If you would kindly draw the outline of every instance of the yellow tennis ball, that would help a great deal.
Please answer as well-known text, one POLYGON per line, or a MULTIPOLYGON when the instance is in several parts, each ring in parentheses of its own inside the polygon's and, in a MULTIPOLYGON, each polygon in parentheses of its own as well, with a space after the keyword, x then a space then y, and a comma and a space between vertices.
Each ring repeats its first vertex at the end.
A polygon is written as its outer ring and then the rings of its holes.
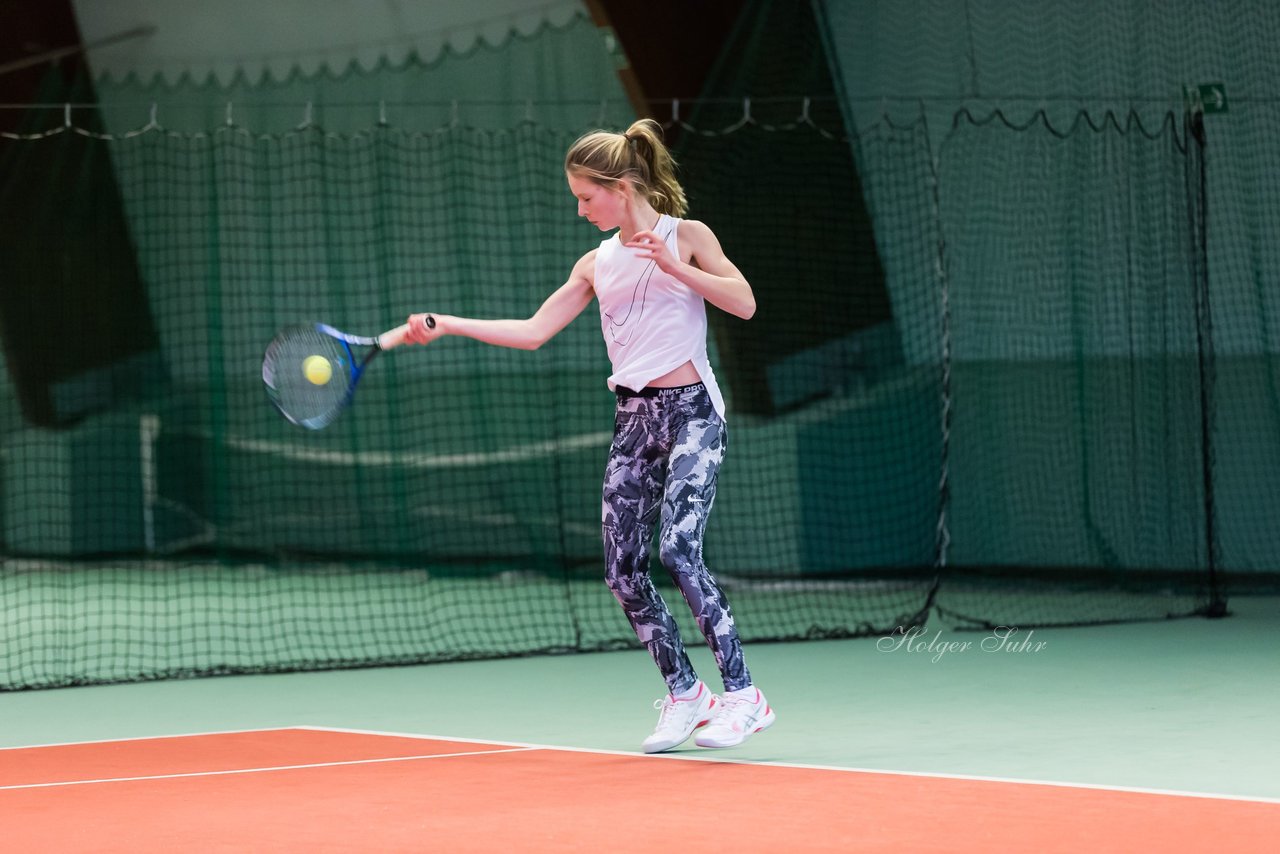
POLYGON ((308 381, 316 385, 326 385, 332 377, 332 367, 328 359, 319 355, 313 355, 306 358, 303 362, 303 372, 308 381))

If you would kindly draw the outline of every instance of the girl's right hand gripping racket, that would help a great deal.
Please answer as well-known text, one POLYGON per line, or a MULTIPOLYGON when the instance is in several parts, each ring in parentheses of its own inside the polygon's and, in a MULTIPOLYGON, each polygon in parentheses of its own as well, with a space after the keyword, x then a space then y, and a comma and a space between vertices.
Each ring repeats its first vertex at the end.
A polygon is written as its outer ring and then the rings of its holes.
MULTIPOLYGON (((268 396, 280 413, 291 422, 306 429, 318 430, 332 423, 352 401, 357 384, 370 363, 378 353, 402 345, 409 330, 406 324, 372 338, 347 334, 321 322, 288 327, 279 332, 266 349, 262 367, 262 375, 268 396)), ((427 327, 435 328, 435 318, 427 316, 427 327)))

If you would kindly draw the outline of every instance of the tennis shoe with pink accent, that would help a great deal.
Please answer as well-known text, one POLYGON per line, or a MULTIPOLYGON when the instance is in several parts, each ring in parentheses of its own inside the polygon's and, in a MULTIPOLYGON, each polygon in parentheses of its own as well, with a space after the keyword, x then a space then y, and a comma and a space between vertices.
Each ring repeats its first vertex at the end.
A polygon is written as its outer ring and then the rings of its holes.
POLYGON ((739 691, 727 692, 720 698, 719 705, 709 724, 695 739, 696 745, 706 748, 727 748, 739 745, 752 735, 769 727, 776 721, 776 716, 762 693, 753 686, 739 691))
POLYGON ((644 753, 656 753, 669 750, 685 742, 696 729, 707 724, 718 705, 718 699, 705 684, 700 682, 696 696, 687 700, 677 700, 670 694, 655 702, 655 708, 660 710, 659 722, 653 733, 643 741, 644 753))

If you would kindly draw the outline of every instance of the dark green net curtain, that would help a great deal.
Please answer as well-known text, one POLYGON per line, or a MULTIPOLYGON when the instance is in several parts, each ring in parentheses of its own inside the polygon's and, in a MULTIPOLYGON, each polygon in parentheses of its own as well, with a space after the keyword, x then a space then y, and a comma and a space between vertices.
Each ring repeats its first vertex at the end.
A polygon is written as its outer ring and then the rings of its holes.
MULTIPOLYGON (((815 7, 842 86, 846 118, 859 129, 884 121, 925 122, 939 171, 939 199, 952 320, 954 395, 952 554, 957 563, 1037 563, 1136 566, 1201 565, 1210 546, 1194 508, 1204 487, 1192 461, 1199 441, 1207 443, 1216 526, 1213 545, 1219 565, 1236 573, 1274 573, 1280 562, 1280 535, 1272 521, 1280 500, 1280 426, 1276 322, 1280 317, 1280 211, 1273 178, 1280 166, 1280 56, 1272 49, 1280 30, 1276 6, 1254 0, 1078 3, 914 0, 905 3, 817 2, 815 7), (1205 223, 1210 327, 1187 313, 1194 307, 1181 284, 1177 187, 1160 178, 1180 157, 1185 85, 1225 83, 1228 110, 1205 116, 1205 223), (1200 391, 1193 355, 1209 345, 1215 359, 1200 391), (1196 438, 1199 396, 1210 402, 1207 438, 1196 438), (1013 502, 1031 493, 1043 500, 1013 502)), ((885 197, 880 202, 895 211, 918 202, 885 197)))
MULTIPOLYGON (((1081 32, 1068 12, 950 4, 817 3, 779 21, 780 4, 748 3, 729 62, 757 63, 790 99, 696 111, 678 144, 695 217, 711 223, 762 295, 757 324, 779 323, 787 355, 744 376, 737 339, 718 328, 711 344, 730 402, 730 447, 706 548, 751 640, 888 633, 932 610, 960 625, 1042 625, 1196 614, 1220 596, 1211 569, 1273 570, 1277 417, 1272 316, 1277 206, 1267 193, 1274 166, 1274 69, 1261 46, 1274 43, 1274 19, 1220 30, 1214 50, 1149 33, 1111 10, 1105 32, 1081 32), (1178 83, 1139 76, 1168 55, 1172 78, 1212 76, 1219 56, 1247 69, 1229 114, 1206 117, 1203 145, 1188 123, 1178 83), (867 212, 867 256, 835 264, 769 241, 786 224, 804 245, 847 251, 830 211, 855 193, 867 212), (797 304, 850 314, 867 275, 883 279, 876 320, 814 346, 797 304), (777 57, 826 51, 841 99, 811 100, 777 57), (1062 41, 1098 55, 1066 67, 1031 45, 1062 41), (822 179, 854 169, 859 183, 846 191, 822 179), (767 194, 734 192, 754 175, 767 194)), ((565 148, 584 130, 633 120, 601 33, 581 14, 504 41, 398 65, 256 81, 100 79, 101 122, 90 135, 63 127, 63 115, 32 115, 26 136, 0 140, 5 164, 54 151, 72 188, 22 208, 44 241, 70 240, 86 258, 127 256, 155 336, 148 350, 53 381, 55 403, 76 415, 52 426, 32 421, 7 374, 0 386, 2 552, 0 592, 0 686, 27 687, 209 673, 362 665, 631 646, 636 641, 600 579, 599 482, 612 427, 607 361, 593 308, 538 352, 507 351, 459 340, 383 357, 363 383, 354 409, 323 434, 302 433, 273 414, 260 385, 261 352, 280 325, 318 319, 361 333, 380 332, 416 309, 492 317, 528 316, 601 235, 577 218, 560 169, 565 148), (125 232, 82 234, 66 223, 68 198, 101 199, 117 193, 125 232)), ((34 294, 63 274, 33 255, 11 273, 34 294)))

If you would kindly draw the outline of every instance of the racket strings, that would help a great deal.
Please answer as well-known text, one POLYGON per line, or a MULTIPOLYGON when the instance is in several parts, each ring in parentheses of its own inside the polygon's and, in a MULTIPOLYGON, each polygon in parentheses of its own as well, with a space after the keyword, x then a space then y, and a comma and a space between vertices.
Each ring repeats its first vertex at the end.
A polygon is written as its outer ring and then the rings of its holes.
POLYGON ((268 346, 263 363, 263 379, 271 400, 286 418, 299 425, 314 429, 325 426, 340 412, 350 392, 355 357, 349 345, 309 326, 300 326, 285 330, 268 346), (309 377, 306 368, 307 360, 318 356, 328 361, 330 373, 321 383, 314 373, 309 377))

